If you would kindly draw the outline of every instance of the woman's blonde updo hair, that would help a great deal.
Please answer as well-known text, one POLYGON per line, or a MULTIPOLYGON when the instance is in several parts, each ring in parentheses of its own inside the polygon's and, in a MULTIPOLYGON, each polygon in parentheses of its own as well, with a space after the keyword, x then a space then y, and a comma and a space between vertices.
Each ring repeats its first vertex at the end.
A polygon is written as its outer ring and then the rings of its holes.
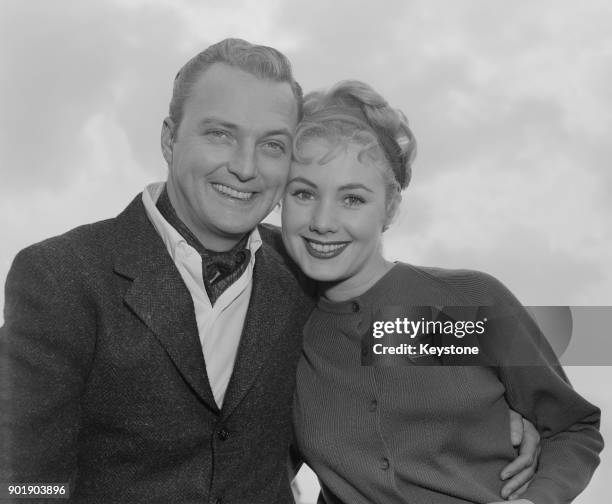
POLYGON ((294 144, 294 156, 298 162, 313 162, 301 156, 301 149, 307 140, 320 138, 330 142, 330 152, 317 162, 324 164, 349 144, 356 144, 363 147, 359 155, 360 160, 366 155, 378 162, 382 156, 386 163, 382 163, 385 168, 384 173, 387 184, 387 200, 389 201, 409 184, 411 176, 411 166, 416 154, 416 141, 405 116, 402 112, 391 107, 384 98, 367 84, 354 80, 340 81, 327 91, 316 91, 304 96, 304 116, 297 129, 294 144))

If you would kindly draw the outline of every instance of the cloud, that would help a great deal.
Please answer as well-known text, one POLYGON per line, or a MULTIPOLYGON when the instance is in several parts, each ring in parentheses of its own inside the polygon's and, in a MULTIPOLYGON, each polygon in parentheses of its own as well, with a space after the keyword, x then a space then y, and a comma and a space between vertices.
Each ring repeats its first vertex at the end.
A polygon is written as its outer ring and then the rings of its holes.
POLYGON ((612 176, 607 168, 612 151, 607 137, 612 117, 601 112, 612 108, 610 89, 612 34, 609 30, 612 14, 610 4, 602 1, 588 2, 578 10, 569 2, 538 1, 525 6, 483 0, 466 3, 433 1, 387 2, 379 9, 356 8, 353 2, 310 2, 284 9, 282 29, 293 32, 302 43, 291 55, 298 76, 308 90, 350 77, 371 83, 389 102, 405 111, 420 144, 412 184, 404 196, 403 215, 388 234, 387 251, 394 257, 430 265, 483 268, 510 280, 523 298, 545 303, 555 300, 591 303, 608 301, 612 276, 601 260, 612 252, 612 239, 606 217, 611 207, 612 176))
MULTIPOLYGON (((357 78, 374 85, 393 105, 405 111, 420 142, 412 186, 405 192, 402 212, 386 238, 387 256, 418 264, 481 269, 500 277, 523 302, 533 304, 612 304, 612 273, 608 264, 612 253, 612 231, 608 217, 612 208, 612 142, 608 141, 612 125, 612 4, 607 0, 571 1, 496 2, 489 0, 392 0, 373 4, 348 0, 228 0, 216 3, 185 0, 118 0, 79 2, 60 0, 4 0, 0 24, 0 53, 3 63, 0 92, 4 99, 0 140, 0 219, 3 238, 0 248, 0 278, 3 282, 14 254, 24 246, 77 225, 117 214, 147 182, 164 177, 165 167, 159 152, 159 129, 169 101, 173 76, 186 60, 211 43, 232 35, 277 47, 291 57, 297 77, 306 90, 327 86, 341 79, 357 78)), ((581 502, 602 501, 605 490, 601 476, 591 485, 581 502)))
POLYGON ((139 0, 83 2, 33 0, 28 2, 10 1, 4 3, 0 27, 3 42, 0 47, 4 65, 0 91, 5 98, 0 139, 2 182, 0 186, 0 218, 5 239, 0 250, 0 280, 4 279, 15 253, 24 246, 84 223, 116 215, 145 184, 165 177, 165 164, 158 148, 161 123, 166 114, 174 76, 182 64, 211 43, 229 35, 253 38, 267 26, 273 31, 274 20, 260 4, 249 0, 226 2, 215 7, 198 2, 143 1, 139 0))
POLYGON ((169 97, 177 50, 168 42, 180 28, 177 17, 169 11, 154 7, 144 7, 136 11, 121 10, 111 4, 76 2, 64 3, 44 2, 10 2, 3 16, 3 38, 10 43, 4 45, 4 71, 8 77, 2 80, 0 90, 3 96, 11 97, 4 106, 4 133, 0 140, 3 154, 3 170, 11 175, 5 178, 4 190, 61 187, 73 174, 88 170, 83 164, 88 148, 79 141, 79 134, 91 118, 101 113, 116 113, 120 126, 126 130, 134 155, 145 166, 155 165, 151 155, 156 150, 162 116, 169 97), (155 37, 150 37, 151 27, 155 27, 155 37))
MULTIPOLYGON (((612 9, 605 0, 586 2, 578 11, 571 2, 538 1, 525 6, 482 0, 464 2, 419 0, 386 2, 376 8, 346 0, 331 3, 320 0, 294 2, 237 0, 215 4, 185 0, 117 0, 93 2, 6 2, 1 23, 4 76, 0 84, 5 103, 1 141, 3 183, 0 190, 7 243, 0 252, 0 263, 7 264, 18 246, 61 231, 74 224, 112 215, 149 180, 163 177, 165 168, 159 152, 159 128, 167 109, 173 75, 188 58, 212 42, 233 35, 278 47, 290 56, 298 78, 308 91, 350 77, 372 83, 391 103, 405 111, 420 142, 413 183, 404 196, 403 215, 389 233, 389 251, 408 261, 451 263, 453 258, 494 267, 503 276, 516 277, 510 258, 503 259, 502 246, 532 269, 541 268, 544 283, 555 286, 562 265, 582 271, 573 299, 596 299, 612 281, 602 263, 609 254, 612 236, 604 219, 611 207, 612 174, 608 168, 612 147, 607 138, 612 119, 602 111, 612 109, 611 76, 612 34, 609 30, 612 9), (540 250, 529 257, 521 243, 540 250)), ((528 298, 543 295, 538 283, 525 280, 519 288, 528 298)))
POLYGON ((529 304, 603 304, 612 302, 609 286, 612 282, 612 275, 602 258, 612 256, 612 241, 606 213, 589 202, 589 197, 596 201, 605 198, 597 174, 587 172, 578 178, 574 177, 574 167, 561 157, 548 160, 531 173, 509 169, 503 172, 488 169, 487 160, 475 160, 459 165, 455 171, 440 173, 429 179, 415 176, 414 185, 405 192, 401 215, 387 233, 386 248, 389 257, 415 263, 445 267, 482 269, 497 276, 511 287, 523 301, 529 304))

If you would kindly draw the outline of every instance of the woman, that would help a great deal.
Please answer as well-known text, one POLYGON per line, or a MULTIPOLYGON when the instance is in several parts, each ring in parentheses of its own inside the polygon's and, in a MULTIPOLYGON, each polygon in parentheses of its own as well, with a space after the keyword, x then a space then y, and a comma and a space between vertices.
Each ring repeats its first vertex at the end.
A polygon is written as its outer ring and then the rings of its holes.
POLYGON ((306 327, 304 349, 298 369, 294 416, 297 447, 304 461, 319 475, 323 501, 327 503, 420 503, 451 504, 499 502, 499 471, 515 456, 507 434, 507 411, 511 407, 536 424, 542 436, 542 453, 538 472, 520 502, 538 504, 569 502, 584 488, 596 466, 603 443, 598 431, 599 410, 575 393, 551 353, 533 346, 537 334, 519 303, 496 279, 478 272, 423 268, 386 261, 381 252, 381 239, 401 201, 400 191, 408 185, 416 143, 403 115, 391 108, 381 96, 364 83, 347 80, 325 93, 313 93, 306 98, 304 119, 296 134, 293 162, 282 209, 283 239, 291 256, 308 276, 319 283, 320 300, 306 327), (506 348, 502 351, 495 345, 487 350, 494 361, 487 366, 361 365, 372 356, 362 352, 374 322, 383 319, 385 312, 413 306, 509 306, 520 312, 512 336, 513 347, 536 357, 537 367, 508 366, 506 348))

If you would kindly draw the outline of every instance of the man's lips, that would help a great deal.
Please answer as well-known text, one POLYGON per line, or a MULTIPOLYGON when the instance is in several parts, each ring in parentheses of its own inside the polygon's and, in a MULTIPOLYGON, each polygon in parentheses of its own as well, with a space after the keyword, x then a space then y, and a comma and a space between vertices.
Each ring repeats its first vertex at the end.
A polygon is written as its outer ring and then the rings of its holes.
POLYGON ((351 242, 349 241, 330 241, 326 242, 309 239, 305 237, 302 237, 304 241, 307 252, 314 257, 320 259, 329 259, 337 256, 342 253, 351 242))
POLYGON ((213 183, 212 186, 216 191, 224 196, 243 201, 247 201, 251 199, 256 193, 251 191, 241 191, 226 185, 218 183, 213 183))

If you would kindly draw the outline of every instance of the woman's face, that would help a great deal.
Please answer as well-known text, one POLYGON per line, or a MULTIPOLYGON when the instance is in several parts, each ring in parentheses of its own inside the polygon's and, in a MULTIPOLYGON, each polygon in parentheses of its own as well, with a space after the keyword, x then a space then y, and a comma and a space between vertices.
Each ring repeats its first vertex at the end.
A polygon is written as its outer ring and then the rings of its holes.
POLYGON ((302 155, 314 161, 308 164, 293 162, 290 169, 289 180, 282 206, 282 231, 284 242, 291 256, 308 276, 318 281, 333 282, 348 282, 348 288, 366 284, 378 273, 382 259, 380 243, 383 227, 387 221, 385 183, 381 170, 364 156, 363 164, 357 156, 362 147, 351 144, 328 162, 320 166, 317 161, 329 151, 329 144, 323 139, 311 139, 302 146, 302 155))

